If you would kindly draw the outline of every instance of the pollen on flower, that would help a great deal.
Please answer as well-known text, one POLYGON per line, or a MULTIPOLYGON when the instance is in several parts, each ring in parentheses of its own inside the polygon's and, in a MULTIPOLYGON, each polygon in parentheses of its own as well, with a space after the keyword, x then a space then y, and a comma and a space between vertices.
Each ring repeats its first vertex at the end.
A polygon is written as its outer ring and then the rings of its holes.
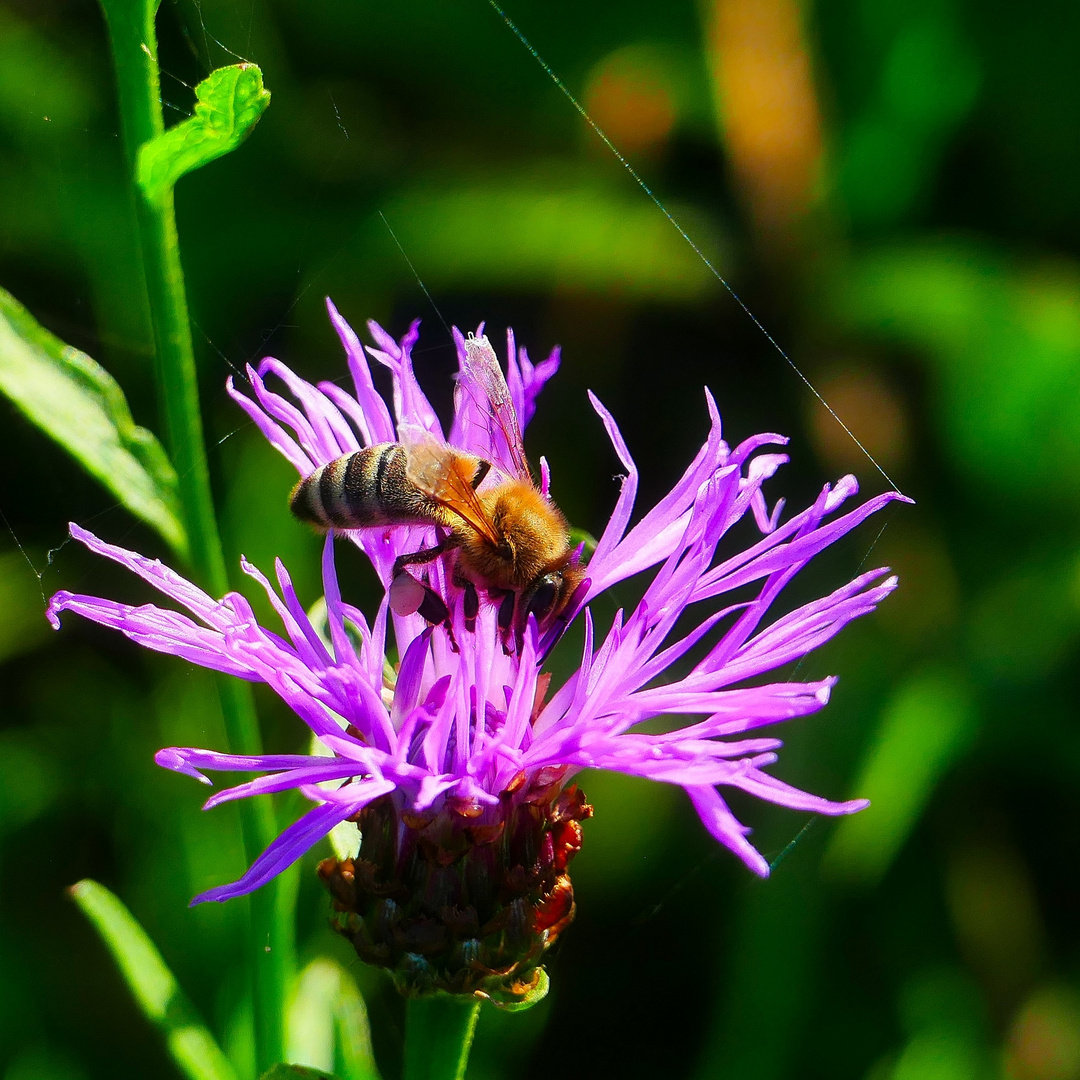
MULTIPOLYGON (((573 779, 586 766, 681 786, 711 834, 763 877, 769 868, 721 794, 728 787, 800 811, 842 815, 861 809, 864 801, 835 802, 794 788, 770 772, 782 743, 767 728, 817 712, 827 704, 835 679, 765 681, 874 609, 898 584, 885 569, 870 571, 778 617, 777 598, 803 565, 899 495, 891 491, 846 509, 859 487, 852 476, 825 486, 810 506, 784 517, 783 499, 769 505, 763 489, 787 458, 782 436, 764 433, 729 446, 712 396, 705 396, 706 440, 667 496, 637 516, 637 469, 614 419, 592 394, 589 399, 626 471, 618 501, 587 563, 566 537, 554 538, 547 558, 496 587, 469 562, 450 525, 423 503, 443 461, 454 461, 456 512, 471 516, 469 543, 503 543, 489 494, 508 478, 531 485, 520 441, 543 387, 559 366, 558 352, 535 365, 508 333, 504 371, 485 338, 456 336, 459 364, 453 417, 443 426, 412 369, 417 323, 399 343, 372 322, 367 349, 331 305, 330 316, 348 355, 352 393, 331 382, 312 386, 273 358, 248 371, 248 391, 228 390, 303 481, 328 466, 326 514, 353 521, 333 485, 350 474, 364 479, 379 462, 396 461, 405 486, 379 524, 335 530, 368 558, 385 591, 376 611, 364 614, 340 594, 333 529, 327 531, 322 560, 324 604, 315 620, 279 561, 272 580, 246 561, 241 568, 264 589, 280 625, 264 629, 240 593, 213 598, 160 563, 112 545, 73 525, 72 537, 136 574, 167 597, 166 606, 135 606, 63 591, 51 598, 49 619, 69 610, 120 631, 141 645, 245 680, 265 682, 286 702, 316 742, 320 752, 247 756, 190 747, 167 747, 155 757, 161 766, 207 783, 205 771, 249 772, 254 778, 212 794, 207 807, 246 796, 296 789, 314 805, 273 842, 239 880, 204 891, 195 902, 243 896, 265 883, 345 822, 360 829, 355 858, 323 860, 318 870, 333 899, 335 925, 366 961, 386 967, 407 995, 449 990, 512 1004, 542 991, 542 955, 574 917, 570 862, 581 848, 589 807, 573 779), (601 624, 590 605, 603 591, 639 573, 652 575, 638 604, 601 624), (559 683, 544 669, 547 657, 574 620, 582 622, 583 646, 571 673, 559 683), (388 401, 376 393, 370 361, 387 369, 394 387, 388 401), (758 531, 750 546, 735 548, 728 534, 743 519, 758 531), (663 714, 679 721, 671 731, 643 733, 641 723, 663 714), (415 458, 394 456, 405 443, 429 447, 415 458), (415 496, 418 487, 422 508, 410 518, 400 505, 415 496)), ((536 499, 558 498, 558 481, 544 463, 536 499)))

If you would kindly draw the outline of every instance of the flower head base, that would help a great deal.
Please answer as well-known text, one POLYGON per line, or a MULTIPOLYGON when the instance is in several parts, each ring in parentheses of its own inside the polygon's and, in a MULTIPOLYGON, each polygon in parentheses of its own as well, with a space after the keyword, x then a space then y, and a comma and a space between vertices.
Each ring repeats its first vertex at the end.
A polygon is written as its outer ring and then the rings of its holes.
MULTIPOLYGON (((590 398, 626 471, 618 501, 577 588, 556 620, 527 616, 507 636, 498 598, 478 596, 451 552, 423 563, 423 588, 445 606, 434 625, 408 605, 390 604, 395 562, 440 542, 434 523, 413 523, 356 529, 345 534, 368 556, 387 592, 372 621, 340 597, 331 529, 323 552, 326 635, 308 617, 283 566, 276 566, 277 588, 245 561, 242 568, 264 587, 285 634, 262 628, 239 593, 216 601, 160 564, 112 546, 73 526, 73 536, 142 576, 191 614, 58 592, 48 608, 54 626, 65 609, 117 628, 143 645, 274 688, 311 730, 318 753, 245 757, 192 748, 160 750, 157 763, 207 782, 203 769, 263 774, 212 796, 206 806, 249 795, 297 788, 317 805, 281 835, 240 879, 195 898, 221 900, 257 889, 343 821, 359 822, 364 841, 356 859, 322 864, 321 872, 335 899, 339 925, 365 959, 389 965, 407 993, 442 988, 514 1000, 536 979, 538 959, 574 911, 565 864, 578 848, 585 803, 564 786, 583 767, 607 769, 683 786, 710 832, 761 876, 769 869, 717 789, 727 785, 793 809, 835 815, 859 810, 863 801, 835 803, 791 787, 767 772, 781 743, 756 729, 817 711, 826 704, 834 680, 760 683, 763 675, 804 656, 893 591, 897 580, 882 569, 865 573, 827 596, 768 621, 779 593, 809 560, 899 494, 888 492, 840 514, 858 486, 851 476, 825 488, 811 506, 781 523, 782 501, 769 510, 761 487, 788 458, 766 450, 787 440, 764 434, 729 448, 709 394, 709 437, 669 494, 631 527, 638 473, 611 414, 590 398), (656 566, 641 601, 600 633, 587 604, 610 586, 656 566), (542 664, 571 619, 583 619, 584 645, 577 670, 552 692, 542 664), (716 551, 732 526, 749 515, 761 537, 743 551, 716 551), (661 735, 634 730, 643 721, 663 714, 698 718, 661 735), (391 634, 400 660, 388 678, 386 659, 391 634), (718 609, 714 597, 739 596, 718 609)), ((456 334, 460 366, 453 421, 445 432, 414 376, 411 352, 419 334, 415 323, 400 344, 369 323, 376 347, 365 350, 331 305, 330 314, 348 354, 354 394, 327 382, 314 387, 271 358, 247 372, 254 397, 229 391, 303 479, 333 461, 417 429, 509 477, 521 469, 506 422, 493 423, 489 395, 467 363, 466 341, 456 334), (390 371, 393 411, 375 390, 368 355, 390 371), (266 386, 271 374, 284 384, 292 401, 266 386)), ((523 430, 559 354, 535 366, 508 340, 507 405, 523 430)), ((538 491, 546 500, 552 481, 542 459, 538 491)))
POLYGON ((573 891, 567 867, 582 843, 580 822, 593 812, 576 786, 563 787, 563 770, 551 770, 527 779, 520 773, 516 788, 503 791, 498 807, 477 807, 446 800, 440 810, 417 815, 401 807, 400 800, 388 794, 362 810, 357 820, 362 840, 355 859, 325 859, 318 870, 335 900, 335 929, 351 941, 362 961, 389 969, 403 995, 414 996, 440 991, 486 997, 503 1006, 531 1001, 544 986, 539 960, 575 915, 573 891))

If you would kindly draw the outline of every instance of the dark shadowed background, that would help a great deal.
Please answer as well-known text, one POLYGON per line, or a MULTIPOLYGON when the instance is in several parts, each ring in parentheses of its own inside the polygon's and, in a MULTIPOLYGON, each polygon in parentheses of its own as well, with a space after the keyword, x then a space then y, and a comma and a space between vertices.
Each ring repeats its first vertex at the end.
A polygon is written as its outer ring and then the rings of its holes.
MULTIPOLYGON (((579 916, 551 961, 551 996, 522 1017, 484 1011, 469 1077, 570 1075, 750 1080, 1075 1080, 1080 1077, 1080 986, 1078 644, 1080 637, 1080 7, 1065 0, 865 0, 572 3, 516 0, 509 15, 915 507, 894 506, 809 570, 789 601, 830 590, 861 567, 893 565, 901 591, 801 666, 799 677, 842 676, 830 707, 789 730, 777 775, 830 797, 870 796, 873 808, 838 824, 747 801, 733 803, 768 858, 785 857, 763 883, 708 837, 680 791, 606 775, 581 778, 596 811, 574 870, 579 916)), ((247 144, 180 183, 176 201, 217 494, 231 567, 242 552, 264 569, 280 554, 307 603, 318 596, 318 541, 286 513, 291 471, 224 394, 224 379, 269 352, 312 379, 343 377, 343 357, 322 308, 327 294, 359 329, 372 316, 397 335, 423 317, 417 371, 445 407, 453 356, 446 324, 514 331, 536 360, 561 343, 564 361, 528 434, 529 455, 551 460, 555 494, 575 525, 597 532, 615 501, 619 465, 584 394, 592 388, 615 414, 643 472, 641 508, 665 492, 706 434, 703 384, 711 386, 733 441, 763 430, 791 435, 793 461, 767 489, 800 508, 829 480, 854 470, 869 494, 889 484, 611 154, 484 0, 166 0, 158 20, 166 123, 191 113, 194 83, 238 55, 258 62, 274 100, 247 144)), ((218 1031, 243 1032, 230 971, 241 944, 229 905, 187 909, 189 896, 243 869, 230 806, 202 815, 197 787, 152 765, 160 745, 223 745, 216 701, 186 667, 72 618, 56 636, 43 619, 43 598, 60 587, 146 601, 137 584, 64 541, 70 519, 121 545, 164 556, 164 545, 12 408, 0 400, 0 1069, 3 1080, 74 1080, 177 1075, 94 934, 63 890, 84 875, 102 880, 132 908, 218 1031)), ((0 0, 0 281, 57 335, 93 355, 122 383, 138 422, 159 431, 148 324, 103 19, 91 0, 0 0)), ((308 872, 301 897, 303 957, 329 952, 357 969, 389 1080, 400 1048, 401 1002, 328 931, 329 902, 308 872)), ((268 746, 299 751, 302 727, 268 695, 258 698, 268 746)), ((343 548, 338 562, 356 603, 374 604, 374 576, 343 548)))

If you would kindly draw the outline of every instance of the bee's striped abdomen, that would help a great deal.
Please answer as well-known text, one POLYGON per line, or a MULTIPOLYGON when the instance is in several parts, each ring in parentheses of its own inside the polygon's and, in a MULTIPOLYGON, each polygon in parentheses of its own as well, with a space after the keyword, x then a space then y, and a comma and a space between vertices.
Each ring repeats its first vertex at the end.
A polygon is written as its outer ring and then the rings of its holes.
POLYGON ((295 486, 290 499, 290 509, 301 520, 324 527, 357 528, 394 524, 427 523, 432 521, 433 505, 406 477, 407 458, 405 449, 395 442, 374 445, 334 460, 322 466, 295 486))

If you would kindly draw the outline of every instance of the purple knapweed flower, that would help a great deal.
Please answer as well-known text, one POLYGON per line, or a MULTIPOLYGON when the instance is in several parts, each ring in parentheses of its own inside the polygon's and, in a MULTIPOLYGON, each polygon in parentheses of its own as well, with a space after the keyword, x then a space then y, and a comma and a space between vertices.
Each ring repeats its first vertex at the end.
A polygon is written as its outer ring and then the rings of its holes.
MULTIPOLYGON (((285 632, 260 627, 246 599, 234 592, 217 601, 162 565, 71 527, 74 538, 136 573, 188 612, 58 592, 48 608, 53 626, 66 609, 115 628, 142 645, 272 688, 309 727, 319 753, 246 757, 195 748, 164 748, 156 762, 208 783, 203 771, 255 772, 258 778, 213 794, 206 808, 240 797, 297 788, 316 805, 282 833, 237 882, 210 889, 194 901, 223 900, 253 891, 289 865, 343 821, 358 821, 363 842, 356 859, 326 860, 319 869, 339 909, 338 924, 364 959, 389 966, 408 993, 439 988, 516 999, 536 983, 539 956, 574 914, 566 865, 580 845, 580 820, 591 812, 569 780, 582 768, 607 769, 682 786, 709 831, 762 877, 770 870, 719 792, 729 786, 792 809, 834 815, 857 811, 864 801, 835 802, 798 790, 768 772, 782 743, 757 729, 815 712, 827 703, 834 680, 761 682, 762 677, 806 655, 891 593, 897 580, 882 569, 864 573, 827 596, 769 620, 780 592, 808 561, 899 494, 888 491, 843 514, 838 511, 859 490, 852 476, 824 488, 811 506, 781 522, 782 500, 769 511, 762 487, 788 456, 768 450, 788 440, 768 433, 728 447, 712 397, 705 391, 711 426, 707 439, 671 492, 631 527, 639 475, 614 419, 592 394, 591 400, 626 471, 617 504, 587 564, 586 576, 560 619, 542 628, 532 617, 509 645, 492 602, 467 620, 449 556, 426 565, 427 582, 450 610, 445 625, 393 611, 388 592, 395 558, 434 544, 432 526, 376 527, 345 533, 366 554, 387 591, 372 621, 339 594, 332 531, 323 550, 326 632, 308 615, 279 561, 274 585, 245 560, 242 568, 264 588, 285 632), (656 567, 641 600, 600 629, 588 604, 612 585, 656 567), (575 673, 552 689, 542 663, 569 620, 582 618, 584 645, 575 673), (728 531, 749 515, 761 537, 743 550, 723 550, 728 531), (697 718, 664 734, 635 731, 643 721, 662 715, 697 718)), ((512 448, 484 410, 482 389, 470 383, 463 338, 455 332, 460 368, 452 423, 445 431, 413 373, 416 322, 399 344, 370 322, 375 347, 365 349, 331 304, 329 313, 347 353, 354 393, 330 383, 309 384, 273 358, 248 371, 253 398, 229 385, 229 392, 303 478, 330 461, 369 445, 398 441, 402 427, 419 428, 510 473, 512 448), (375 390, 368 355, 389 371, 393 408, 375 390), (281 381, 291 398, 267 388, 268 375, 281 381)), ((531 420, 540 390, 559 365, 558 352, 534 366, 508 333, 507 383, 521 429, 531 420)), ((541 491, 551 483, 546 463, 541 463, 541 491)))

